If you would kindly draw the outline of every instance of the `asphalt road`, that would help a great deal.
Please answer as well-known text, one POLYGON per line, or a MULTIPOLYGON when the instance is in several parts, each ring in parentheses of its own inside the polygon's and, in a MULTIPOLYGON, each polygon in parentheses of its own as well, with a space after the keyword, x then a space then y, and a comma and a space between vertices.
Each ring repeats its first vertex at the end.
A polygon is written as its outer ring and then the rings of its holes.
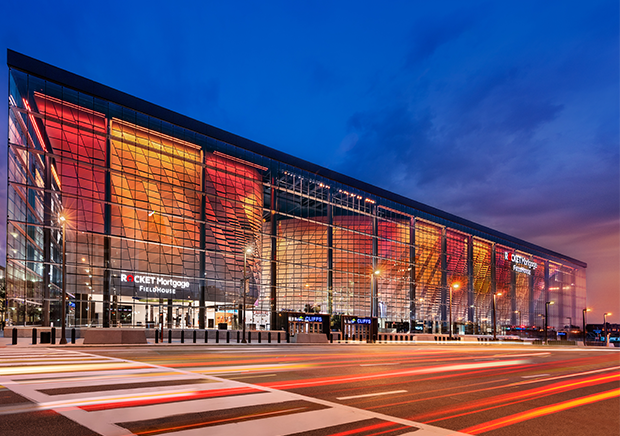
POLYGON ((492 345, 402 345, 388 344, 199 346, 187 345, 136 347, 61 347, 0 348, 0 435, 158 435, 275 435, 279 434, 330 435, 387 435, 414 434, 418 436, 459 434, 510 435, 620 435, 620 350, 492 345))

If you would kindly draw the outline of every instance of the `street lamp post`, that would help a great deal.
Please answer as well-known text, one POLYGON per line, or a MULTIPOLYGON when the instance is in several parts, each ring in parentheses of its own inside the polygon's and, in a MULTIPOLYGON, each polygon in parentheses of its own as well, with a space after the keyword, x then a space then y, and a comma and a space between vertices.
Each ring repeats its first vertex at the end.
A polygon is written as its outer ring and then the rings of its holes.
POLYGON ((453 288, 455 291, 460 287, 460 283, 455 283, 450 287, 449 298, 449 339, 452 340, 453 338, 453 332, 452 313, 452 302, 453 288))
POLYGON ((62 291, 61 314, 61 333, 60 344, 62 345, 67 344, 66 333, 66 218, 63 214, 58 217, 62 224, 62 243, 63 247, 62 262, 62 291))
POLYGON ((545 304, 545 314, 544 333, 544 340, 545 344, 548 344, 548 331, 547 333, 548 327, 548 306, 554 304, 554 302, 552 301, 547 301, 545 304))
POLYGON ((520 310, 517 310, 513 313, 518 313, 519 317, 519 336, 522 337, 522 330, 521 332, 522 324, 522 314, 520 310))
POLYGON ((502 293, 495 293, 493 294, 492 307, 492 313, 493 333, 493 340, 495 341, 497 340, 496 329, 496 297, 502 295, 502 293))
POLYGON ((243 279, 243 301, 242 312, 240 317, 242 320, 242 343, 247 343, 246 336, 246 327, 245 316, 246 304, 247 282, 247 272, 246 274, 247 266, 247 254, 252 254, 252 249, 248 247, 244 251, 244 256, 243 279))
POLYGON ((583 336, 583 345, 586 346, 586 312, 588 312, 592 310, 588 308, 584 308, 583 310, 582 308, 583 328, 582 334, 583 336))
POLYGON ((380 270, 375 270, 371 275, 371 317, 378 317, 377 302, 378 287, 377 284, 378 277, 381 272, 380 270))
POLYGON ((604 314, 604 322, 605 340, 605 345, 608 346, 609 344, 608 340, 607 323, 606 318, 608 315, 612 315, 612 313, 607 312, 605 313, 604 314))

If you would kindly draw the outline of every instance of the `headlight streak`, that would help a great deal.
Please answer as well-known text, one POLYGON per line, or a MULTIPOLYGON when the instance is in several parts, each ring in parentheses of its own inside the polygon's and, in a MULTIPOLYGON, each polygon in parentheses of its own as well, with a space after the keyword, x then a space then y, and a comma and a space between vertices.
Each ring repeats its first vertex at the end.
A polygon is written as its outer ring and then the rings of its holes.
MULTIPOLYGON (((329 436, 347 436, 359 433, 365 433, 369 431, 376 430, 381 428, 390 427, 395 425, 399 425, 399 423, 389 422, 385 422, 381 423, 365 426, 367 427, 358 428, 351 430, 335 433, 330 434, 329 436)), ((391 429, 375 433, 369 434, 367 436, 379 435, 379 434, 398 431, 407 428, 412 428, 410 427, 403 426, 393 429, 391 429)))
POLYGON ((70 400, 41 403, 34 405, 30 404, 17 406, 4 407, 0 407, 0 415, 31 412, 35 411, 52 410, 62 410, 75 408, 79 408, 88 411, 95 411, 163 403, 235 395, 239 395, 265 392, 256 388, 243 386, 245 387, 206 390, 162 391, 148 395, 142 394, 109 397, 103 396, 87 398, 82 398, 78 400, 70 400))
MULTIPOLYGON (((367 410, 371 410, 413 403, 417 402, 421 402, 448 397, 452 397, 456 396, 496 389, 505 387, 507 385, 497 386, 472 390, 465 392, 459 392, 440 395, 433 397, 427 397, 387 404, 383 404, 365 408, 367 410)), ((455 389, 459 389, 468 387, 501 382, 508 380, 509 379, 499 379, 490 381, 461 386, 438 389, 430 391, 411 393, 417 396, 435 392, 437 392, 455 389)), ((406 396, 404 395, 399 397, 406 396)))
POLYGON ((209 375, 222 374, 251 373, 254 372, 258 373, 263 372, 281 371, 307 368, 311 367, 315 367, 315 365, 296 364, 278 364, 267 366, 257 365, 249 365, 246 367, 242 366, 234 367, 221 367, 206 369, 199 368, 191 370, 191 373, 200 374, 211 374, 209 375))
POLYGON ((27 374, 50 373, 75 372, 78 371, 98 371, 104 369, 112 369, 119 370, 133 368, 131 369, 142 368, 149 368, 152 366, 140 364, 131 364, 116 362, 109 363, 83 364, 50 365, 24 367, 6 367, 0 368, 0 376, 27 374))
POLYGON ((459 407, 438 409, 428 413, 416 415, 407 418, 407 419, 425 423, 430 423, 458 417, 470 414, 506 406, 534 398, 539 398, 585 387, 608 383, 620 380, 620 373, 610 375, 589 377, 570 383, 556 383, 551 385, 519 392, 499 395, 481 400, 469 402, 459 407), (447 414, 448 416, 440 417, 447 414))
POLYGON ((110 359, 82 359, 78 360, 72 359, 64 359, 57 362, 49 362, 49 360, 43 360, 36 362, 29 362, 25 363, 21 362, 0 363, 0 375, 4 370, 6 368, 21 367, 38 366, 42 366, 41 363, 45 361, 47 367, 52 367, 64 365, 94 364, 101 363, 108 363, 110 359))
POLYGON ((294 389, 315 386, 322 386, 332 384, 349 383, 361 381, 391 377, 403 377, 444 372, 461 371, 472 369, 488 369, 500 367, 520 365, 527 363, 525 360, 510 360, 506 361, 499 361, 470 364, 457 364, 416 368, 408 370, 393 371, 351 376, 341 376, 327 377, 319 379, 295 380, 290 381, 259 384, 257 385, 276 389, 294 389))
POLYGON ((519 423, 527 420, 555 413, 577 407, 602 401, 609 399, 615 398, 620 396, 620 388, 611 390, 574 399, 547 406, 545 406, 512 415, 460 430, 461 432, 474 435, 519 423))
POLYGON ((564 375, 551 377, 544 379, 531 380, 518 382, 513 384, 515 386, 542 382, 567 378, 577 377, 579 376, 593 374, 603 372, 611 371, 620 369, 620 366, 614 366, 616 367, 611 367, 588 371, 579 373, 567 374, 564 375))
POLYGON ((80 376, 59 378, 41 379, 40 378, 34 379, 28 379, 11 382, 25 385, 32 384, 54 384, 66 382, 92 381, 95 380, 108 380, 117 379, 121 380, 125 378, 135 378, 156 377, 175 376, 179 376, 179 373, 175 372, 149 372, 145 373, 129 373, 125 374, 121 373, 115 373, 110 375, 90 376, 80 376))
MULTIPOLYGON (((516 368, 509 370, 504 368, 490 369, 482 369, 465 372, 454 373, 443 375, 427 377, 416 378, 416 381, 425 382, 436 380, 441 380, 453 378, 459 378, 472 377, 478 375, 483 375, 487 378, 495 376, 504 376, 508 374, 516 373, 526 371, 536 366, 532 364, 522 365, 516 368)), ((330 389, 330 393, 352 391, 361 389, 365 389, 362 387, 354 387, 337 390, 330 389)), ((382 383, 381 386, 402 385, 402 381, 397 381, 390 383, 382 383)))
MULTIPOLYGON (((402 401, 394 403, 385 404, 364 408, 367 410, 371 410, 397 406, 407 404, 423 401, 428 401, 436 399, 440 399, 446 397, 452 397, 460 395, 465 395, 485 391, 512 387, 561 379, 576 377, 610 371, 620 369, 620 366, 617 367, 605 368, 597 370, 588 371, 580 373, 570 374, 543 379, 531 380, 507 384, 486 388, 462 392, 458 392, 432 397, 417 398, 412 400, 402 401)), ((500 379, 487 382, 478 383, 467 385, 440 389, 416 393, 415 395, 422 395, 452 389, 459 389, 484 384, 499 382, 509 380, 507 379, 500 379)), ((445 377, 433 377, 422 380, 426 381, 445 377)), ((477 371, 467 374, 477 373, 482 371, 477 371)), ((345 390, 357 390, 357 388, 345 390)), ((456 374, 457 377, 463 374, 456 374)), ((403 383, 393 383, 401 385, 403 383)), ((339 392, 344 390, 330 392, 339 392)), ((505 371, 503 374, 509 373, 505 371)), ((381 385, 386 387, 386 384, 381 385)))
POLYGON ((424 359, 420 359, 420 354, 411 355, 406 358, 400 353, 389 353, 387 358, 384 353, 380 359, 368 358, 363 358, 353 355, 338 355, 332 356, 328 359, 323 355, 297 355, 293 356, 269 355, 260 358, 248 359, 244 359, 204 361, 199 361, 197 357, 205 358, 201 356, 192 356, 195 360, 189 362, 190 358, 175 363, 163 362, 156 360, 149 360, 149 363, 164 367, 201 367, 252 364, 268 363, 272 364, 276 360, 280 363, 285 363, 300 362, 325 365, 345 364, 358 365, 365 362, 370 363, 377 363, 378 360, 382 362, 394 362, 395 358, 402 363, 411 361, 420 362, 426 362, 439 361, 444 362, 450 360, 469 360, 468 356, 451 357, 447 359, 443 356, 448 353, 424 353, 430 356, 424 359), (389 356, 393 354, 393 359, 389 356))
MULTIPOLYGON (((303 359, 289 359, 278 356, 274 356, 274 358, 266 359, 256 359, 227 361, 205 362, 191 362, 159 364, 160 367, 179 368, 185 368, 192 373, 201 374, 221 375, 225 374, 251 372, 256 373, 274 371, 309 369, 320 367, 324 369, 327 368, 341 368, 356 367, 360 366, 360 359, 354 360, 353 356, 350 360, 326 361, 323 356, 324 361, 315 361, 304 363, 286 363, 292 361, 296 362, 303 359), (254 365, 243 365, 256 362, 268 362, 272 364, 268 366, 254 365), (279 362, 274 366, 273 361, 276 357, 279 362), (233 363, 237 365, 236 367, 226 366, 224 365, 232 365, 233 363)), ((438 362, 461 361, 468 361, 469 357, 439 358, 437 356, 427 359, 420 359, 416 356, 405 359, 401 359, 398 363, 405 363, 412 362, 421 363, 438 362)), ((378 366, 385 365, 385 363, 378 364, 369 364, 372 366, 378 366)), ((367 361, 376 362, 376 360, 363 359, 362 361, 367 361)), ((395 363, 388 363, 389 366, 395 363)), ((154 364, 152 360, 149 364, 154 364)))

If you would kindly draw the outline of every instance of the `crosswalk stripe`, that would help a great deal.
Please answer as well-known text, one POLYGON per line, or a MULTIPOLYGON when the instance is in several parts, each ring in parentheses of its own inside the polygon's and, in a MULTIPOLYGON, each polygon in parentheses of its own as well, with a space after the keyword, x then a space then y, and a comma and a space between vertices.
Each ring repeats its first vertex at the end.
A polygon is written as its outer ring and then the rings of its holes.
POLYGON ((201 423, 180 424, 173 428, 164 428, 153 433, 181 436, 248 434, 255 436, 285 435, 374 419, 410 428, 418 436, 455 435, 459 433, 369 411, 276 389, 263 387, 195 372, 73 351, 66 353, 75 359, 76 365, 62 363, 57 365, 52 362, 63 361, 63 354, 42 349, 30 352, 31 364, 8 372, 12 367, 0 366, 0 384, 37 404, 31 404, 0 407, 0 414, 36 409, 51 409, 81 425, 104 436, 127 436, 132 434, 127 428, 137 428, 139 420, 146 422, 176 416, 179 423, 186 415, 229 411, 221 421, 201 423), (293 402, 319 406, 321 410, 310 410, 306 407, 284 409, 280 407, 293 402), (244 418, 243 408, 256 410, 264 405, 263 412, 244 418), (81 392, 62 391, 79 385, 81 392), (41 370, 41 372, 23 373, 30 369, 41 370), (176 380, 183 384, 170 386, 176 380), (239 420, 233 418, 239 409, 239 420), (84 387, 92 386, 87 392, 84 387))

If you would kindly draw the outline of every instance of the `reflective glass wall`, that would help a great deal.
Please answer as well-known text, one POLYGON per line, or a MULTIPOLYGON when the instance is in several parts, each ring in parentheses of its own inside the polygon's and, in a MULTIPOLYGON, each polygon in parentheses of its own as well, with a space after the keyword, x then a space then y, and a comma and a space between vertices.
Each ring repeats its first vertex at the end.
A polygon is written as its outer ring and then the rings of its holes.
POLYGON ((63 272, 66 279, 68 325, 80 326, 162 326, 177 328, 213 328, 222 323, 238 328, 243 312, 252 328, 278 328, 276 314, 284 311, 377 317, 382 331, 446 332, 450 316, 456 333, 490 333, 494 309, 498 327, 543 326, 546 302, 552 302, 548 323, 557 328, 577 323, 579 312, 585 305, 585 268, 541 252, 531 253, 520 245, 338 182, 63 86, 11 69, 9 107, 9 164, 7 264, 7 299, 10 323, 17 325, 60 325, 63 272))

